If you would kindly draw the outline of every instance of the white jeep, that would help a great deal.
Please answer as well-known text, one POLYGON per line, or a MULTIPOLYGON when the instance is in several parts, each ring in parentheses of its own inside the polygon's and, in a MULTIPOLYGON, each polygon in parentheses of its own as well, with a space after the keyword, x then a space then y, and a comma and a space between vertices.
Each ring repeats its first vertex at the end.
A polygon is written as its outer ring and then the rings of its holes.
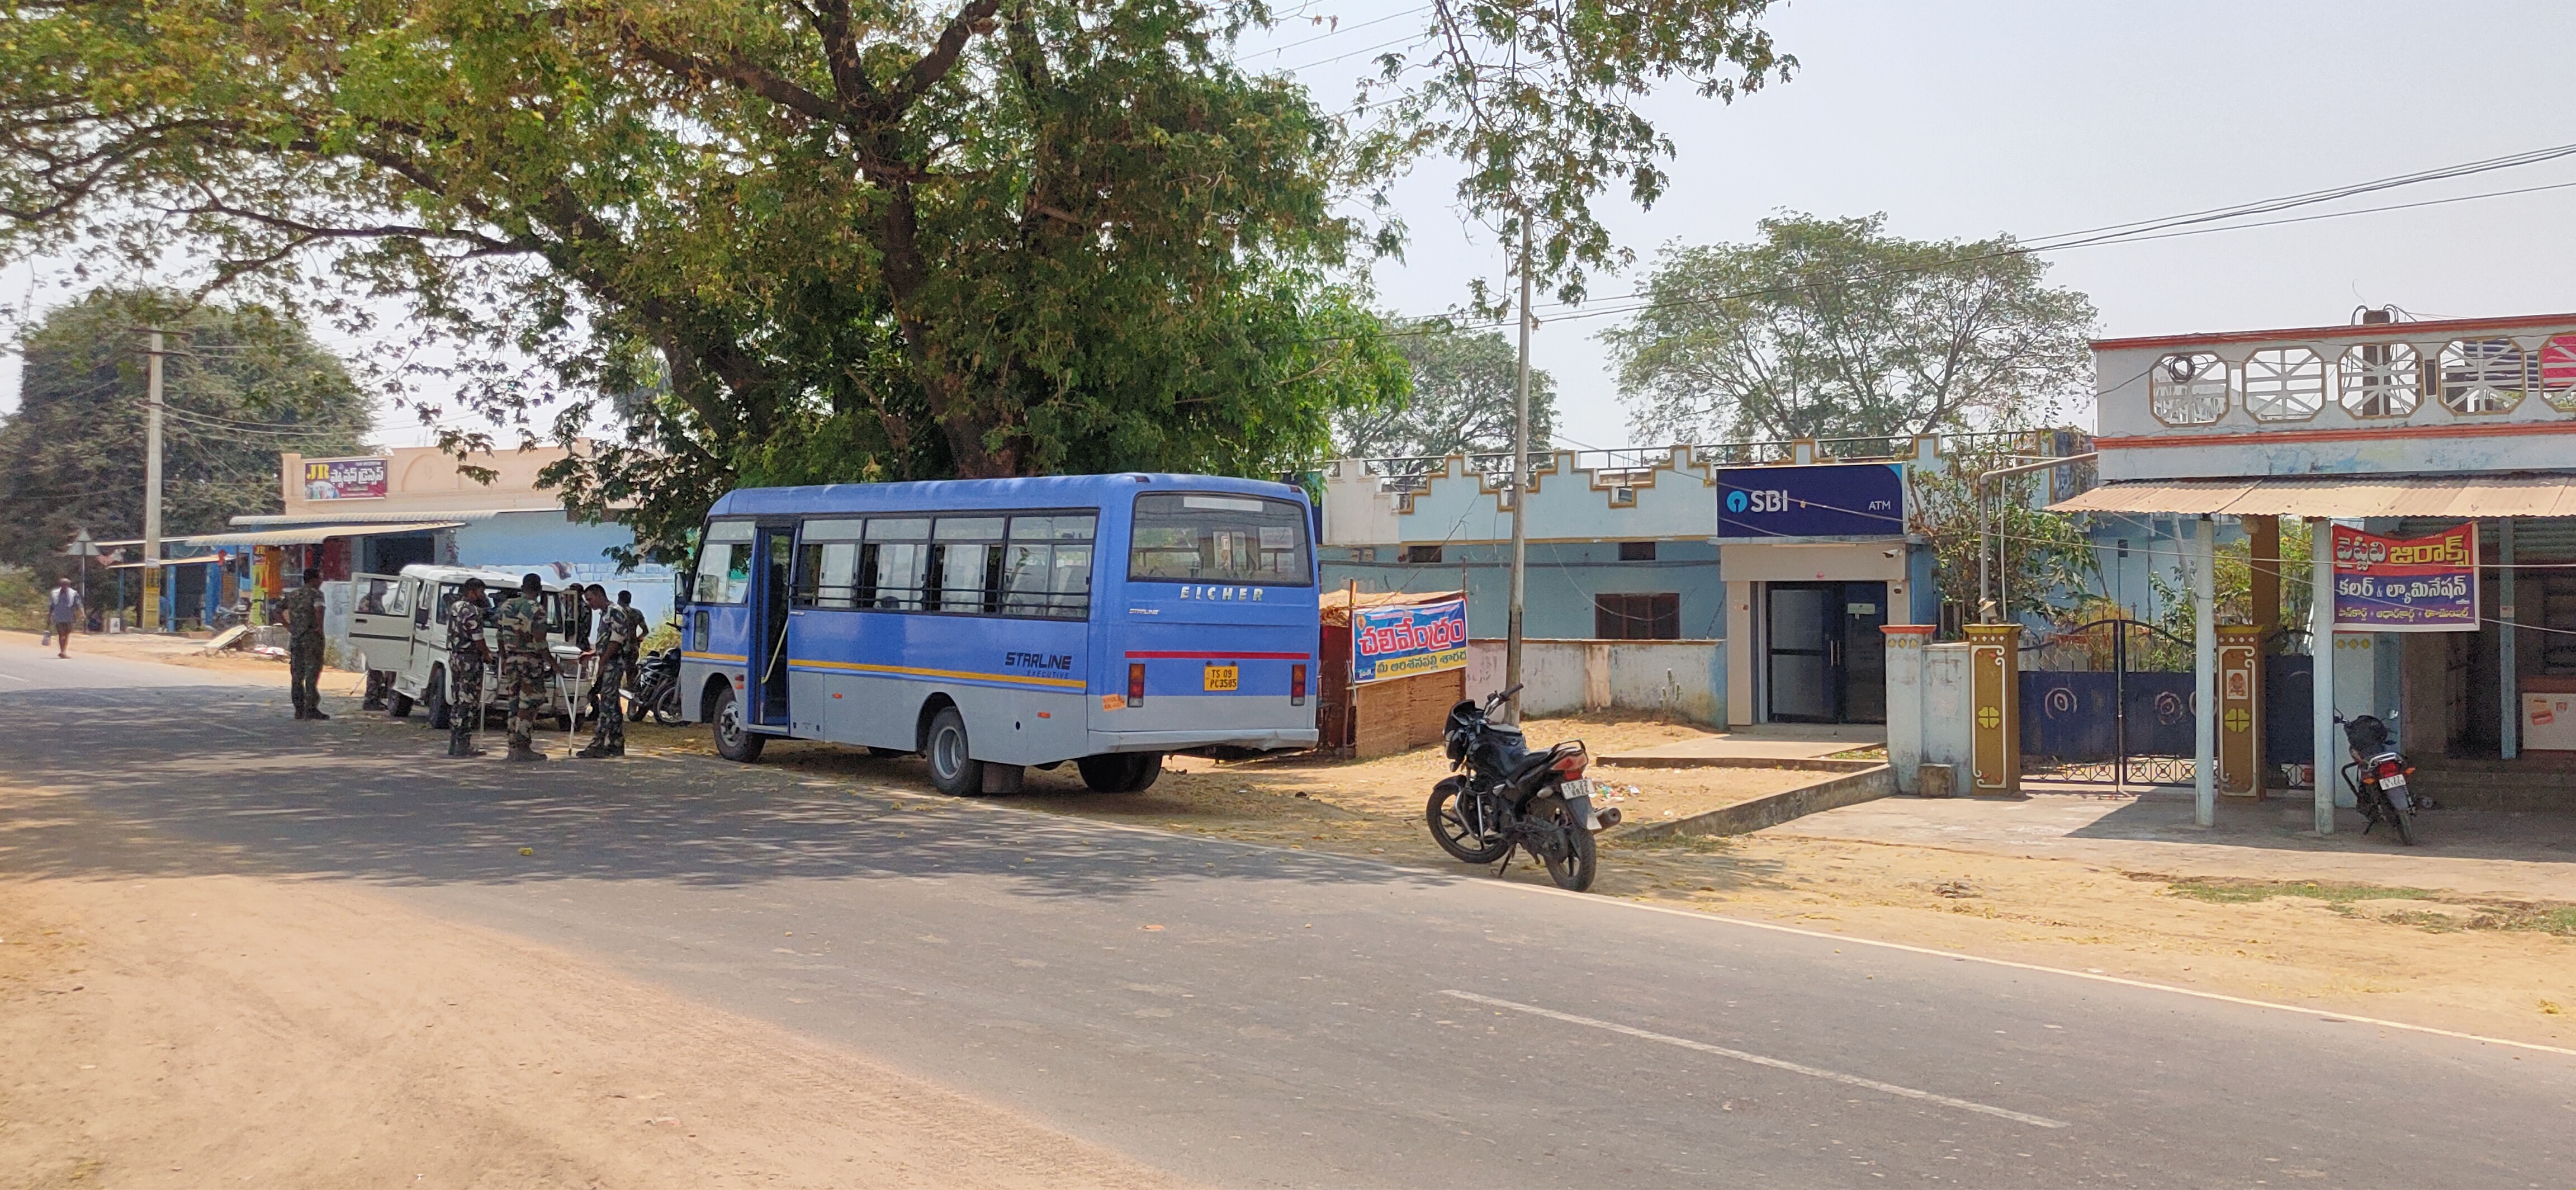
MULTIPOLYGON (((404 567, 399 575, 353 574, 349 645, 371 676, 389 676, 388 709, 394 717, 408 717, 416 704, 427 707, 433 729, 450 727, 447 633, 448 608, 468 578, 482 578, 494 609, 518 590, 519 574, 485 569, 416 564, 404 567)), ((550 712, 564 730, 573 728, 575 709, 585 704, 597 663, 569 638, 578 610, 560 583, 544 584, 549 646, 557 679, 550 687, 550 712)), ((499 703, 499 677, 488 666, 482 689, 486 710, 499 703)), ((486 638, 497 657, 495 631, 487 626, 486 638)))

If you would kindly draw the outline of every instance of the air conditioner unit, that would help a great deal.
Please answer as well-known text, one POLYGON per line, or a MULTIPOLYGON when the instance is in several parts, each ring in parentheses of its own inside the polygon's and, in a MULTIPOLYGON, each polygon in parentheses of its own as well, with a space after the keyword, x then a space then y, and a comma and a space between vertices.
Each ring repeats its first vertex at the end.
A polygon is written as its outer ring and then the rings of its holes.
POLYGON ((1611 489, 1610 502, 1613 507, 1633 507, 1636 502, 1636 488, 1627 486, 1618 486, 1611 489))

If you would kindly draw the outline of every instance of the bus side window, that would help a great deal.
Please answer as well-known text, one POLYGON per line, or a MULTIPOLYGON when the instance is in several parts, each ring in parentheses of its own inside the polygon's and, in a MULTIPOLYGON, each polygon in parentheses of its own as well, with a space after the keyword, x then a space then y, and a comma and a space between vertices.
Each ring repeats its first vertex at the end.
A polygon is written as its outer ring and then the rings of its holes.
POLYGON ((933 536, 935 547, 933 584, 937 592, 936 611, 989 615, 999 610, 999 582, 1002 562, 1001 551, 1005 518, 998 516, 938 518, 933 536))
POLYGON ((857 519, 816 520, 807 520, 801 528, 794 583, 796 606, 844 609, 856 606, 857 577, 855 573, 864 523, 857 519))
POLYGON ((1018 515, 1012 518, 1001 581, 1002 611, 1006 614, 1080 619, 1088 617, 1090 574, 1095 515, 1018 515))
POLYGON ((749 521, 711 523, 701 553, 693 602, 732 604, 743 602, 746 596, 750 574, 754 527, 749 521))
POLYGON ((878 518, 867 521, 864 544, 856 564, 860 578, 859 604, 885 610, 922 610, 927 583, 931 521, 925 518, 878 518))

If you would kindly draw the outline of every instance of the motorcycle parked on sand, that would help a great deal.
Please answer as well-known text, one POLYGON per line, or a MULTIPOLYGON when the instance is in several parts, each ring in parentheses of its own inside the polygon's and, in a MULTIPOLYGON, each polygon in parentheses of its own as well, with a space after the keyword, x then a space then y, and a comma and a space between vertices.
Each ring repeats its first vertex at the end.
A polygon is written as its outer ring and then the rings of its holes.
POLYGON ((678 680, 682 650, 673 647, 646 654, 637 666, 627 719, 635 722, 649 714, 653 721, 664 726, 674 726, 685 722, 678 680))
POLYGON ((2391 826, 2406 846, 2417 844, 2414 812, 2437 808, 2431 799, 2414 792, 2409 781, 2415 770, 2391 742, 2386 725, 2377 717, 2365 715, 2345 722, 2340 715, 2335 720, 2343 725, 2354 763, 2343 766, 2340 774, 2368 821, 2363 834, 2384 823, 2391 826))
POLYGON ((1495 722, 1492 715, 1522 687, 1515 686, 1479 703, 1463 700, 1452 708, 1443 729, 1446 754, 1456 775, 1435 784, 1426 807, 1426 819, 1435 841, 1450 855, 1466 863, 1505 863, 1516 848, 1540 860, 1557 886, 1574 892, 1589 889, 1598 870, 1594 833, 1619 824, 1620 810, 1595 807, 1593 783, 1583 775, 1590 759, 1581 740, 1566 741, 1541 752, 1531 752, 1519 727, 1495 722))

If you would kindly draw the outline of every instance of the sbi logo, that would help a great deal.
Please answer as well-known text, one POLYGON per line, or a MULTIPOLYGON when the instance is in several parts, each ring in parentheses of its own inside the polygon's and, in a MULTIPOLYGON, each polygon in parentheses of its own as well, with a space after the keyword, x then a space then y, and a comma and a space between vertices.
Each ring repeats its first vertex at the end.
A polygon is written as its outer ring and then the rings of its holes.
POLYGON ((1732 514, 1775 512, 1785 511, 1791 506, 1790 494, 1784 489, 1729 491, 1725 498, 1725 509, 1732 514))

